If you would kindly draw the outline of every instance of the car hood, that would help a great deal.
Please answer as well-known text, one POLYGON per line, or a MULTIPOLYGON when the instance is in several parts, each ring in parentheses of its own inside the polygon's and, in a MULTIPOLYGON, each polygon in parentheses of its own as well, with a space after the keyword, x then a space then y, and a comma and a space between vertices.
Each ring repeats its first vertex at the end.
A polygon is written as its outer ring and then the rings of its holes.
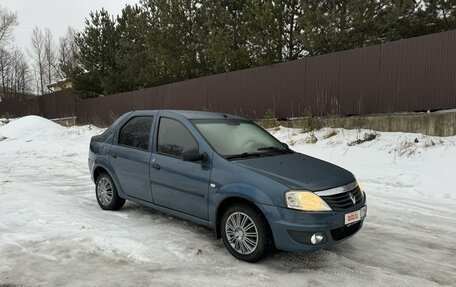
POLYGON ((247 159, 238 160, 233 162, 238 165, 257 173, 263 175, 283 184, 291 189, 300 189, 312 191, 318 191, 332 188, 352 183, 355 179, 352 173, 340 167, 322 160, 298 153, 288 154, 247 159))

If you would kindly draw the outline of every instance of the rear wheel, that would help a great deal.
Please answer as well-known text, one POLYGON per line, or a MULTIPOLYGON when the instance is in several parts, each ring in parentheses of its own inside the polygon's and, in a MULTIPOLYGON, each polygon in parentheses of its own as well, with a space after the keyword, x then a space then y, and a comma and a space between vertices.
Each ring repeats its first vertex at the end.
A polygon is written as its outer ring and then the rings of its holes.
POLYGON ((222 218, 221 227, 222 238, 225 246, 232 255, 241 260, 249 262, 256 262, 266 255, 269 251, 269 239, 267 230, 267 224, 259 213, 247 205, 241 204, 237 204, 228 208, 222 218))
POLYGON ((116 187, 112 179, 109 175, 105 173, 101 173, 97 179, 96 184, 96 195, 97 201, 100 207, 105 210, 117 210, 121 208, 125 203, 125 199, 119 197, 116 187))

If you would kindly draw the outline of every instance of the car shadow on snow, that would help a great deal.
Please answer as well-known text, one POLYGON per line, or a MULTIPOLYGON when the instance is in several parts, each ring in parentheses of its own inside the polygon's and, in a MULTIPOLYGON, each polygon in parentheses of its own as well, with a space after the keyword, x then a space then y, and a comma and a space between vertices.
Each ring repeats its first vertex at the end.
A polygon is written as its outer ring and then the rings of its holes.
MULTIPOLYGON (((143 219, 145 218, 151 220, 151 224, 157 223, 161 225, 167 225, 172 228, 182 228, 186 231, 190 231, 194 232, 196 236, 203 236, 202 239, 211 239, 215 242, 217 241, 215 237, 214 231, 202 225, 200 225, 191 221, 183 219, 173 215, 162 212, 146 206, 126 201, 128 202, 125 205, 119 212, 131 218, 138 217, 138 215, 143 219)), ((220 245, 223 247, 223 244, 220 245)))

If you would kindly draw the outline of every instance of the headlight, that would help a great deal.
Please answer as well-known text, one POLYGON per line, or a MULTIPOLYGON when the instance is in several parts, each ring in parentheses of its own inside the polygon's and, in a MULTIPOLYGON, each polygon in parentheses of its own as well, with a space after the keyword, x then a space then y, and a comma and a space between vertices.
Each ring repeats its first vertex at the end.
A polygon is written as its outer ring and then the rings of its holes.
POLYGON ((317 195, 312 192, 304 191, 287 191, 285 195, 287 207, 290 208, 308 211, 331 211, 332 209, 328 206, 326 202, 317 195))
POLYGON ((364 193, 364 192, 363 188, 362 188, 360 183, 358 179, 356 178, 355 177, 357 185, 363 195, 364 193))

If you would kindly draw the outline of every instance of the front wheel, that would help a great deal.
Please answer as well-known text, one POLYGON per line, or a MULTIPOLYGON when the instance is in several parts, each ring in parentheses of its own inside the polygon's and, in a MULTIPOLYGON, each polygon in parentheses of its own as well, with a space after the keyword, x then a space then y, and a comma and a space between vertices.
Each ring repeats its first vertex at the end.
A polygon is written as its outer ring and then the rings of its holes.
POLYGON ((121 208, 125 203, 125 199, 119 197, 116 187, 111 177, 107 173, 103 173, 96 179, 96 195, 97 201, 100 207, 105 210, 117 210, 121 208))
POLYGON ((269 239, 267 230, 267 224, 260 214, 249 206, 242 204, 236 204, 227 209, 222 219, 221 228, 222 238, 225 246, 233 256, 241 260, 249 262, 255 262, 259 260, 267 254, 269 250, 269 239))

